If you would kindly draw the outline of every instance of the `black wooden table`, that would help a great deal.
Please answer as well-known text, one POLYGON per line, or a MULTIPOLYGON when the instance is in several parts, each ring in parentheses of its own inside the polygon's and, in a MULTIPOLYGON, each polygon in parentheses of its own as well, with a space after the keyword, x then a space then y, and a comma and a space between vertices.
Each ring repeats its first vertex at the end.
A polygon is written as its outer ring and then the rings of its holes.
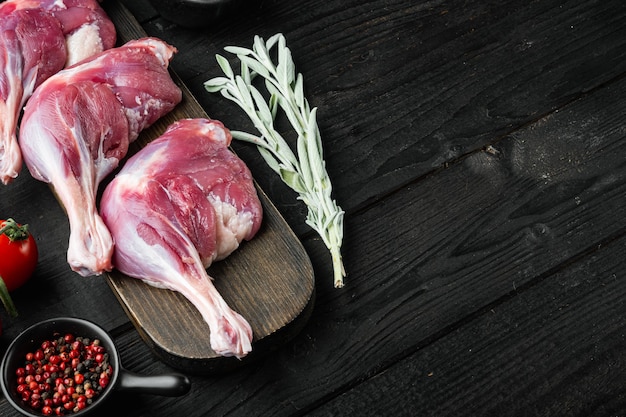
MULTIPOLYGON (((467 1, 334 0, 281 1, 265 0, 201 31, 178 27, 161 16, 144 0, 123 0, 148 34, 159 37, 179 48, 172 66, 207 112, 231 128, 245 130, 249 123, 236 106, 204 90, 203 82, 220 74, 213 57, 228 45, 251 46, 254 34, 267 38, 279 31, 285 35, 312 105, 317 106, 327 165, 337 201, 346 212, 343 254, 347 273, 345 288, 334 289, 330 257, 320 238, 304 224, 306 209, 249 145, 236 141, 233 146, 306 247, 315 269, 317 298, 312 315, 301 333, 270 355, 240 369, 220 375, 191 375, 192 390, 184 397, 120 394, 100 414, 132 416, 377 416, 381 415, 476 416, 626 416, 626 4, 623 0, 467 1)), ((173 371, 151 353, 104 280, 79 278, 65 263, 69 223, 49 188, 24 172, 15 183, 0 189, 0 215, 30 224, 41 251, 38 269, 28 284, 13 295, 21 316, 12 321, 3 313, 2 351, 26 325, 52 316, 71 315, 94 320, 110 331, 120 346, 124 367, 141 374, 157 374, 173 371)), ((16 416, 4 398, 0 398, 0 416, 16 416)))

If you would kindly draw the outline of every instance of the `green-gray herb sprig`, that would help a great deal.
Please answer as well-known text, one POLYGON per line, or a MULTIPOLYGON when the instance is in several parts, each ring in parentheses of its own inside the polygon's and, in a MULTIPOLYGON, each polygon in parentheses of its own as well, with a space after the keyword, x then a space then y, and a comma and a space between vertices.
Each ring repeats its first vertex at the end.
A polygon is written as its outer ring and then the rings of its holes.
POLYGON ((331 197, 332 185, 325 167, 321 138, 316 119, 317 108, 311 109, 304 94, 302 74, 296 72, 290 49, 286 45, 285 37, 279 33, 264 41, 260 36, 255 36, 252 49, 230 46, 224 49, 237 56, 241 64, 241 74, 236 76, 226 57, 216 54, 216 60, 226 77, 216 77, 205 82, 204 87, 209 92, 219 92, 244 110, 261 136, 239 131, 232 131, 233 138, 256 144, 265 161, 298 196, 308 207, 306 223, 318 233, 331 253, 334 272, 334 287, 343 287, 346 274, 343 264, 341 252, 344 212, 331 197), (284 138, 273 126, 279 109, 283 111, 297 135, 296 149, 297 156, 284 138), (268 101, 252 83, 257 76, 263 77, 269 97, 268 101), (271 57, 270 52, 276 46, 277 64, 271 57))

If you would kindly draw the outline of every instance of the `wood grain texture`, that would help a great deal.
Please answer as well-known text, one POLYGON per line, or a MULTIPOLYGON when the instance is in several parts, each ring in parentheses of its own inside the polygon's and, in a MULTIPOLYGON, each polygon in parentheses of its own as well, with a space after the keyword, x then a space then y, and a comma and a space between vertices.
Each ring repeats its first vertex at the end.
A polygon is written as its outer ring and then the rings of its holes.
MULTIPOLYGON (((626 191, 625 134, 620 117, 626 109, 622 96, 626 89, 626 79, 570 105, 499 142, 497 155, 479 152, 351 217, 347 224, 346 258, 352 267, 352 284, 340 292, 319 290, 316 308, 303 336, 296 339, 293 352, 280 352, 278 369, 275 361, 268 362, 239 388, 252 395, 245 398, 246 409, 263 416, 305 415, 320 407, 331 415, 352 415, 350 406, 367 415, 380 415, 387 408, 401 415, 415 415, 422 406, 451 411, 442 415, 466 415, 469 401, 488 401, 489 395, 507 396, 511 387, 503 381, 514 381, 519 370, 516 356, 497 355, 504 346, 495 343, 485 354, 501 361, 491 366, 502 369, 500 390, 496 392, 488 373, 477 374, 477 379, 463 379, 455 389, 459 404, 448 404, 442 391, 430 403, 421 397, 401 399, 403 390, 409 389, 417 397, 415 375, 396 373, 399 392, 386 396, 382 393, 375 397, 380 403, 369 411, 355 404, 360 395, 370 395, 373 390, 391 390, 385 377, 394 364, 406 357, 407 365, 427 373, 431 370, 416 352, 428 353, 436 357, 440 338, 455 336, 469 348, 482 341, 470 325, 504 304, 518 315, 530 314, 537 321, 552 311, 533 311, 517 296, 547 282, 557 291, 562 270, 572 263, 574 269, 596 258, 597 249, 620 244, 626 239, 626 191), (341 400, 326 410, 323 405, 343 393, 347 396, 344 414, 341 400), (281 408, 265 399, 287 402, 289 407, 281 408), (474 384, 485 384, 484 390, 478 390, 474 384)), ((608 348, 612 356, 594 356, 593 363, 579 364, 591 373, 586 380, 600 385, 606 368, 625 359, 616 347, 626 342, 623 322, 618 319, 626 315, 626 304, 611 296, 596 318, 586 321, 582 311, 594 308, 600 293, 577 306, 583 315, 570 318, 570 331, 581 330, 578 338, 554 335, 573 362, 585 361, 578 350, 579 339, 589 336, 616 338, 608 348), (607 328, 599 327, 598 320, 607 320, 607 328)), ((237 395, 214 404, 218 415, 235 414, 244 399, 237 395)), ((595 385, 597 396, 583 402, 602 401, 604 387, 595 385)), ((603 291, 607 274, 599 273, 596 291, 603 291)), ((558 401, 564 401, 568 385, 551 387, 560 392, 558 401)), ((623 293, 624 279, 615 278, 619 294, 623 293)), ((456 360, 454 354, 442 355, 442 363, 456 360)), ((544 383, 542 372, 528 385, 544 383)), ((609 388, 614 396, 620 385, 614 384, 609 388)), ((524 344, 525 338, 521 333, 516 343, 524 344)), ((543 359, 541 348, 533 359, 543 359)), ((615 382, 624 374, 617 368, 615 382)), ((623 405, 623 396, 614 400, 623 405)), ((564 410, 553 410, 554 417, 564 410)), ((517 415, 526 415, 520 407, 517 415)), ((481 368, 470 368, 476 374, 481 368)))
MULTIPOLYGON (((613 83, 504 138, 488 152, 477 152, 349 218, 346 258, 352 266, 352 284, 339 292, 321 286, 317 306, 303 333, 289 346, 279 350, 270 358, 221 378, 200 379, 192 394, 204 401, 187 410, 194 415, 369 415, 415 415, 536 415, 609 415, 623 406, 624 320, 624 281, 619 279, 624 264, 620 258, 626 237, 626 173, 623 125, 625 80, 613 83)), ((311 244, 312 259, 322 259, 311 244)))
MULTIPOLYGON (((228 45, 250 46, 254 35, 269 37, 277 30, 286 33, 298 70, 304 74, 306 91, 312 106, 319 106, 319 119, 330 175, 343 208, 349 211, 357 209, 438 169, 549 113, 597 86, 610 81, 626 71, 626 3, 619 1, 472 1, 385 2, 351 0, 339 3, 316 0, 289 7, 278 1, 263 1, 259 11, 247 12, 221 25, 192 33, 176 27, 163 18, 148 21, 144 26, 149 34, 174 42, 181 51, 171 63, 207 113, 233 126, 249 127, 240 112, 203 88, 203 82, 221 73, 213 56, 228 45)), ((277 190, 274 202, 297 234, 306 233, 302 220, 306 212, 265 167, 255 149, 235 143, 235 150, 250 163, 264 191, 277 190)))
POLYGON ((315 416, 357 415, 362 416, 398 415, 442 416, 447 415, 496 416, 600 416, 621 415, 626 408, 626 395, 623 391, 626 374, 624 345, 624 324, 626 320, 626 288, 619 276, 625 265, 626 239, 622 239, 601 249, 592 257, 572 264, 529 288, 520 289, 507 303, 495 303, 462 328, 450 332, 440 339, 395 364, 384 372, 327 403, 308 415, 315 416), (594 323, 590 329, 583 323, 594 323))
MULTIPOLYGON (((315 306, 306 325, 299 334, 270 354, 225 374, 191 376, 193 389, 183 398, 120 395, 99 415, 150 416, 378 416, 382 415, 620 417, 626 409, 626 320, 624 257, 626 234, 625 94, 626 90, 624 2, 619 0, 465 1, 336 0, 260 1, 257 6, 200 32, 185 30, 154 14, 145 0, 119 0, 135 9, 145 30, 178 46, 173 68, 207 113, 234 129, 245 129, 248 123, 237 108, 201 87, 205 80, 219 74, 213 57, 227 45, 250 45, 253 36, 284 32, 312 103, 319 106, 324 146, 338 201, 347 211, 343 258, 349 273, 342 291, 332 288, 330 259, 322 242, 302 223, 306 212, 248 144, 234 143, 235 149, 251 168, 260 185, 302 241, 315 271, 315 306)), ((99 286, 83 297, 72 292, 73 275, 64 272, 63 250, 53 250, 41 268, 54 272, 56 281, 45 279, 47 288, 57 292, 49 308, 33 284, 39 315, 65 309, 102 318, 112 330, 126 366, 135 372, 155 374, 171 371, 144 342, 117 303, 109 309, 98 299, 90 310, 86 298, 100 297, 99 286)), ((2 198, 0 205, 25 214, 40 231, 50 198, 44 194, 41 207, 15 206, 2 198)), ((18 417, 0 397, 0 416, 18 417)), ((6 323, 11 334, 31 318, 27 314, 18 322, 6 323)), ((51 218, 55 225, 64 222, 53 208, 51 218)), ((64 242, 63 234, 52 233, 47 239, 64 242)), ((28 306, 29 298, 20 294, 20 303, 28 306)), ((20 203, 32 202, 22 193, 20 203)))

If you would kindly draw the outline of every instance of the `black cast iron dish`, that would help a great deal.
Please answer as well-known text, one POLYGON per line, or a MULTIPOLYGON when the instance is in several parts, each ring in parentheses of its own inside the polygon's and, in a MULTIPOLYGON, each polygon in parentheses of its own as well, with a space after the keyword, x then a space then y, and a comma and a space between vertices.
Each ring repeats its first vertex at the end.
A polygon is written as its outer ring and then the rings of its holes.
POLYGON ((63 334, 68 333, 91 338, 98 338, 109 354, 109 360, 114 370, 113 375, 108 385, 96 398, 92 404, 71 416, 83 416, 93 411, 108 398, 114 390, 169 396, 180 396, 186 394, 190 388, 190 381, 186 376, 178 374, 172 374, 153 376, 143 376, 128 371, 122 367, 119 354, 112 339, 106 331, 92 322, 82 319, 70 317, 64 317, 42 321, 30 327, 21 333, 9 346, 0 366, 0 384, 5 397, 11 405, 25 415, 33 417, 41 417, 42 415, 23 404, 16 391, 17 381, 15 370, 19 367, 24 365, 24 358, 26 353, 34 351, 43 341, 49 339, 55 331, 63 334))
POLYGON ((199 29, 202 28, 208 28, 222 18, 231 13, 245 2, 245 0, 149 0, 153 7, 166 19, 182 27, 199 29))

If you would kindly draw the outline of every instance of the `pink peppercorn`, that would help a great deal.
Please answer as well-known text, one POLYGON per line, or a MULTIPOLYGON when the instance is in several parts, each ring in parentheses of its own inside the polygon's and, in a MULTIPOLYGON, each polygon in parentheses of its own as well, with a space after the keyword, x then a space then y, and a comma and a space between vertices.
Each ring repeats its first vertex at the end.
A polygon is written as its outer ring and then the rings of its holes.
POLYGON ((114 368, 108 362, 108 354, 98 339, 91 340, 68 333, 64 335, 56 335, 51 339, 41 343, 40 348, 26 354, 24 365, 15 371, 17 378, 17 386, 16 390, 23 402, 31 408, 47 416, 52 415, 62 416, 72 414, 82 410, 91 404, 100 392, 108 386, 114 368))

